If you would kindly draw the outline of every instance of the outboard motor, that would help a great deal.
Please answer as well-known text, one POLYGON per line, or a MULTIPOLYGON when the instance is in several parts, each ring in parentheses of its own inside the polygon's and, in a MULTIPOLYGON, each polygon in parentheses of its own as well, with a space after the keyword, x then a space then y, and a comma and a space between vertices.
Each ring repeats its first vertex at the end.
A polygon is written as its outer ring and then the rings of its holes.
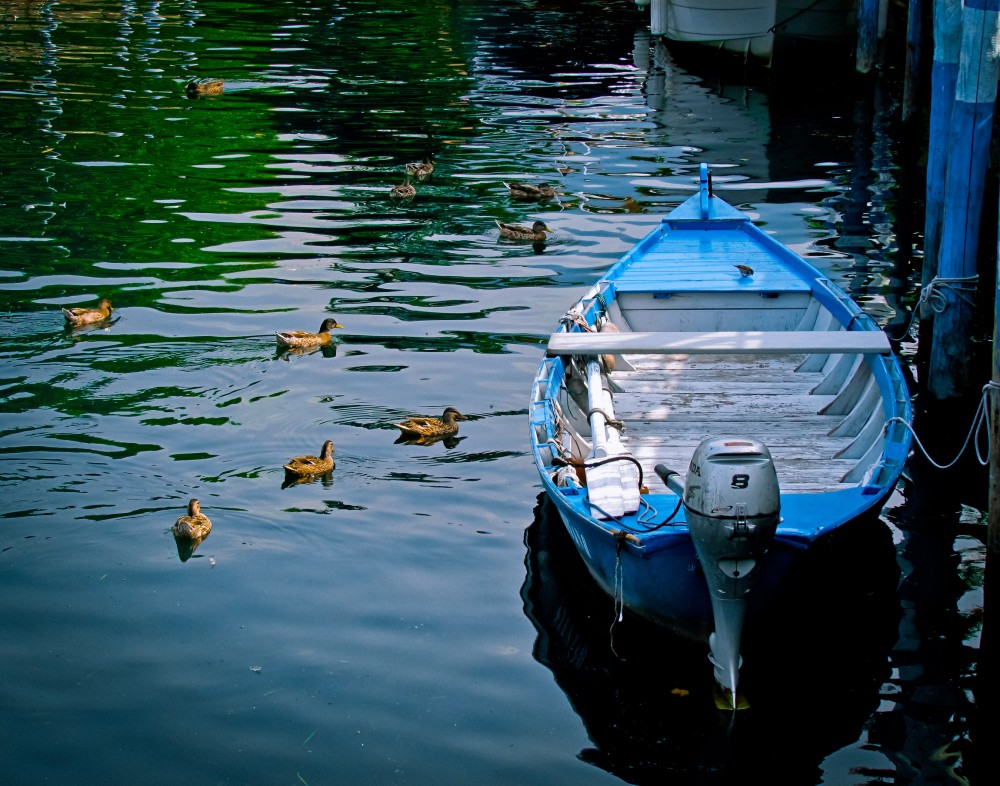
MULTIPOLYGON (((735 708, 740 662, 740 644, 747 599, 757 578, 759 565, 773 540, 780 517, 780 496, 776 473, 769 449, 759 440, 733 437, 709 437, 702 441, 692 456, 683 490, 686 518, 699 560, 703 568, 711 597, 715 629, 709 640, 716 681, 731 692, 735 708)), ((657 466, 657 473, 667 482, 665 469, 657 466)), ((675 487, 680 484, 672 478, 668 486, 675 487)))

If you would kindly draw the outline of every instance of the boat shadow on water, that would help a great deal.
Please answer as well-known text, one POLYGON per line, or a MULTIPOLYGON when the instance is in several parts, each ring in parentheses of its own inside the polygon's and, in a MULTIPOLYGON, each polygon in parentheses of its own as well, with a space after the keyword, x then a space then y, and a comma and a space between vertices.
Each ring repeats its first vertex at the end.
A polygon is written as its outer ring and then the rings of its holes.
POLYGON ((579 758, 630 783, 706 783, 753 782, 819 784, 823 759, 861 736, 865 723, 878 707, 880 686, 889 676, 888 654, 896 639, 900 610, 896 592, 899 573, 890 531, 879 519, 863 521, 837 532, 824 547, 811 551, 784 581, 779 594, 747 620, 741 690, 749 699, 749 709, 734 711, 717 710, 713 695, 715 687, 706 646, 628 614, 616 624, 614 603, 591 578, 553 506, 543 492, 539 497, 534 520, 525 532, 526 578, 521 591, 525 613, 538 632, 533 656, 552 673, 583 722, 593 746, 580 752, 579 758))

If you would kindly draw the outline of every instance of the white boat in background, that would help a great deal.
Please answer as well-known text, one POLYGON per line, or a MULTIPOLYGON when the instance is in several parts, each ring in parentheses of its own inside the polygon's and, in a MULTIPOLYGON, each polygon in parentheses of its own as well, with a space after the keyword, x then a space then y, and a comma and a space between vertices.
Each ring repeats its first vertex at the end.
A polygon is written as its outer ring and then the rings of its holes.
POLYGON ((653 10, 653 14, 666 12, 659 22, 665 29, 657 30, 654 18, 654 32, 674 41, 701 43, 770 62, 775 48, 776 39, 803 39, 815 42, 853 44, 856 31, 856 0, 662 0, 663 6, 653 10))

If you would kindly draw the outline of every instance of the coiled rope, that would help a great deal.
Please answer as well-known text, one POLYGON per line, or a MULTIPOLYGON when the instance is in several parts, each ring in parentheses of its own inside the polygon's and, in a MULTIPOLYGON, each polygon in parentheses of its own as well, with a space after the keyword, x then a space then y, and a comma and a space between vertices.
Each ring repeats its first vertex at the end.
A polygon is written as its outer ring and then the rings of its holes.
POLYGON ((955 298, 964 302, 971 307, 976 306, 973 297, 976 293, 979 276, 973 275, 966 277, 936 277, 923 288, 911 314, 910 319, 905 329, 895 340, 900 340, 909 333, 913 326, 914 321, 918 318, 927 319, 933 314, 942 314, 950 304, 946 292, 954 293, 955 298))
POLYGON ((948 302, 945 291, 953 292, 955 297, 965 302, 971 307, 975 305, 971 295, 975 294, 979 275, 964 277, 935 277, 922 291, 914 310, 923 317, 928 316, 930 310, 939 315, 946 309, 948 302))

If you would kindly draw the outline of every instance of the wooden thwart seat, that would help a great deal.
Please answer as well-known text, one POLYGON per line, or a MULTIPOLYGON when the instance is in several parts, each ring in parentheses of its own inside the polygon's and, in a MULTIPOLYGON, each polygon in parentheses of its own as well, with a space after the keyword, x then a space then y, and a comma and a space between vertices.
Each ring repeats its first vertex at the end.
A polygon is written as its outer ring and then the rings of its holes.
POLYGON ((549 356, 567 355, 628 354, 632 353, 673 355, 684 354, 856 354, 890 354, 891 348, 887 335, 881 331, 838 331, 655 332, 555 332, 549 339, 547 351, 549 356))

